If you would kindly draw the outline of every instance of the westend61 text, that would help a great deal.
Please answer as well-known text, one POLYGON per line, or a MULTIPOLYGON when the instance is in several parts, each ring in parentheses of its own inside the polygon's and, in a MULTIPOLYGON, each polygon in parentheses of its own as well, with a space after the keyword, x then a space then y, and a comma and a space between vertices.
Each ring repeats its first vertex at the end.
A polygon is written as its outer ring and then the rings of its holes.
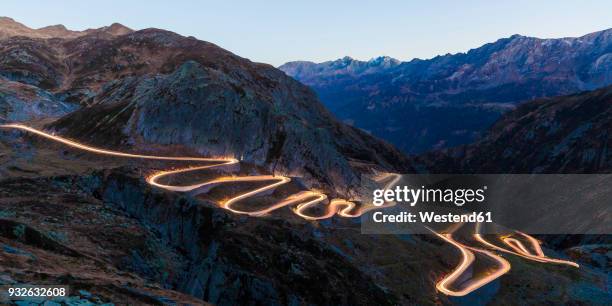
POLYGON ((451 213, 443 214, 437 214, 433 212, 423 212, 415 213, 403 212, 395 214, 386 214, 380 211, 377 211, 372 216, 375 223, 414 223, 418 222, 425 223, 482 223, 484 222, 489 223, 493 222, 492 219, 491 212, 474 212, 466 214, 455 214, 451 213))

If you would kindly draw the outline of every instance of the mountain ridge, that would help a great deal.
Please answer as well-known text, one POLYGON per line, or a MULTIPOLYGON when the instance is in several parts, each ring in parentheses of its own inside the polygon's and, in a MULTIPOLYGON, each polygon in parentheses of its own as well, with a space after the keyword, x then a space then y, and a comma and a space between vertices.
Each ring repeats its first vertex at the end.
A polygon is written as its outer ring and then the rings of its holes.
POLYGON ((131 29, 118 23, 114 23, 109 26, 107 26, 95 29, 88 29, 81 31, 70 30, 61 24, 47 26, 36 29, 31 28, 8 17, 0 16, 0 39, 4 39, 21 36, 25 37, 34 38, 49 39, 54 38, 71 39, 95 33, 103 33, 115 36, 127 34, 134 31, 131 29))
POLYGON ((570 36, 555 38, 543 38, 519 34, 513 34, 507 37, 500 38, 493 42, 483 44, 479 47, 472 48, 466 51, 461 51, 452 53, 448 52, 443 54, 439 54, 426 58, 420 58, 416 57, 411 59, 403 60, 393 57, 384 55, 373 57, 367 60, 362 60, 354 58, 348 55, 337 59, 318 62, 307 60, 298 60, 286 62, 278 67, 280 69, 284 71, 281 67, 292 63, 305 64, 320 65, 324 64, 344 61, 346 62, 369 63, 374 62, 380 59, 384 59, 401 64, 409 63, 415 61, 417 62, 422 61, 427 61, 442 57, 452 56, 466 54, 473 50, 475 50, 488 45, 515 39, 531 39, 543 41, 550 40, 578 40, 591 37, 592 36, 596 36, 602 33, 612 32, 612 28, 592 32, 579 36, 570 36))
POLYGON ((468 143, 476 140, 503 113, 518 103, 536 98, 570 94, 578 91, 595 89, 612 83, 612 28, 575 38, 542 39, 516 35, 489 43, 462 53, 438 56, 427 60, 415 59, 385 68, 369 68, 367 62, 353 60, 349 58, 317 64, 304 62, 284 64, 278 68, 314 89, 329 109, 341 119, 389 141, 407 153, 416 153, 468 143))

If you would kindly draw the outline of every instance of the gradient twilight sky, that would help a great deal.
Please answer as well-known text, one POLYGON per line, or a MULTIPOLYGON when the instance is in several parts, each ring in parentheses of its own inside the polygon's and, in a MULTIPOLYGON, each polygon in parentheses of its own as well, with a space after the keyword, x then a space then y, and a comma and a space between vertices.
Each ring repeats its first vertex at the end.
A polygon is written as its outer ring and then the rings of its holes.
POLYGON ((136 0, 70 1, 1 0, 0 16, 8 16, 30 27, 36 28, 60 23, 71 29, 79 30, 107 25, 118 22, 134 29, 152 27, 161 28, 212 42, 243 57, 277 66, 285 62, 295 60, 308 60, 317 62, 336 59, 346 55, 364 60, 385 54, 405 61, 414 58, 429 58, 441 54, 462 52, 513 34, 550 38, 578 36, 612 27, 612 1, 524 1, 453 1, 393 1, 389 0, 371 1, 320 0, 296 1, 179 1, 136 0))

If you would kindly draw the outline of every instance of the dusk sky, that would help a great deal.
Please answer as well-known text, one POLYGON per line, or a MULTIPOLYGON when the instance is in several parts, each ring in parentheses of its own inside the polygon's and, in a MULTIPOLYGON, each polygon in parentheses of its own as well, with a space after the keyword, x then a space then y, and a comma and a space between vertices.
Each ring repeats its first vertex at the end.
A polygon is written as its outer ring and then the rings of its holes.
POLYGON ((429 58, 441 54, 462 52, 513 34, 550 38, 578 36, 612 27, 612 1, 514 1, 506 3, 491 1, 304 1, 230 1, 121 1, 109 0, 92 3, 85 1, 3 1, 0 5, 0 15, 8 16, 28 26, 36 28, 60 23, 71 29, 79 30, 98 27, 118 22, 134 29, 153 27, 167 29, 186 36, 190 35, 214 43, 239 55, 255 61, 269 63, 277 66, 287 61, 306 60, 317 62, 336 59, 347 55, 364 61, 383 54, 403 60, 415 58, 429 58))

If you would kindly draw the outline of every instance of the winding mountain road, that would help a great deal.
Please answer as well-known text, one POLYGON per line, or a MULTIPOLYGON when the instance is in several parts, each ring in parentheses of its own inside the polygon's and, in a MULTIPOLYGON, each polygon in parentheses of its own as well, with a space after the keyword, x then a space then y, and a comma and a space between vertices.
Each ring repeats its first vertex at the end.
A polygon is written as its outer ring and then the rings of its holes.
MULTIPOLYGON (((191 185, 169 185, 160 183, 161 178, 196 171, 230 166, 239 163, 238 159, 225 157, 213 158, 191 157, 175 157, 133 154, 93 147, 20 124, 0 124, 0 128, 24 131, 73 148, 97 154, 127 158, 170 161, 183 161, 209 164, 202 166, 195 166, 173 170, 158 171, 147 177, 146 181, 151 185, 163 189, 176 192, 198 192, 223 184, 241 182, 270 182, 265 185, 234 196, 219 203, 219 206, 234 213, 255 216, 262 216, 284 207, 291 206, 295 214, 307 220, 316 220, 330 218, 336 215, 349 218, 358 217, 371 210, 392 206, 396 203, 388 203, 382 206, 360 205, 346 199, 328 199, 326 194, 316 191, 301 191, 267 207, 251 211, 246 211, 235 208, 235 204, 248 198, 263 194, 290 182, 291 178, 283 176, 266 175, 244 176, 225 176, 191 185), (325 205, 325 212, 319 216, 307 213, 309 209, 318 205, 325 205)), ((529 235, 518 232, 513 235, 500 237, 500 241, 510 249, 508 249, 488 241, 480 233, 480 224, 477 224, 472 238, 490 250, 469 246, 456 240, 452 234, 464 224, 456 224, 450 232, 446 233, 433 232, 440 238, 457 248, 461 253, 460 263, 456 268, 437 283, 436 287, 441 293, 452 296, 464 296, 493 281, 509 271, 511 267, 508 261, 492 251, 497 251, 544 263, 561 264, 579 267, 574 262, 546 257, 543 252, 539 241, 529 235), (473 273, 475 260, 480 257, 495 264, 484 273, 473 273), (526 240, 530 244, 526 245, 520 239, 526 240)), ((374 179, 379 182, 387 182, 383 188, 391 189, 401 180, 401 174, 385 173, 374 179)))

